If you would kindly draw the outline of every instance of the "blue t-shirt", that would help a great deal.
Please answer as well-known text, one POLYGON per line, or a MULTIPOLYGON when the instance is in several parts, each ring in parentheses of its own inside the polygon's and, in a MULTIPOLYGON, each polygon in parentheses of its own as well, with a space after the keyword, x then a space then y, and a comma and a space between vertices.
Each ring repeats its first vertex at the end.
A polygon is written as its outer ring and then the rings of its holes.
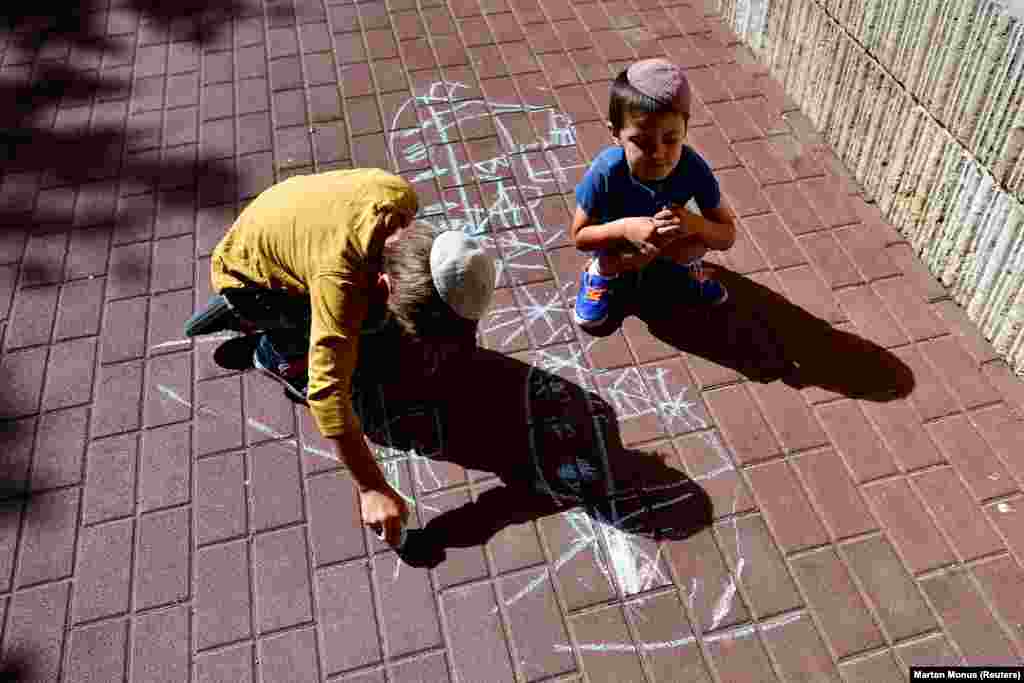
POLYGON ((575 192, 577 205, 584 210, 595 225, 627 217, 652 216, 670 204, 685 205, 693 198, 702 211, 717 208, 720 202, 720 191, 718 183, 706 161, 690 147, 684 145, 679 162, 668 177, 655 183, 643 184, 631 175, 624 151, 620 146, 609 146, 596 157, 575 192))

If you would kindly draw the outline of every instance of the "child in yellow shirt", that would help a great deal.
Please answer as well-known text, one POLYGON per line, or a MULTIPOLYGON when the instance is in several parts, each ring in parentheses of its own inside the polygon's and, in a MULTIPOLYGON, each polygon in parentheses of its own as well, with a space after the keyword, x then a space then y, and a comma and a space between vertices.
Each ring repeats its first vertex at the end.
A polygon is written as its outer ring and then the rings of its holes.
POLYGON ((214 250, 211 262, 211 283, 217 295, 185 324, 187 337, 231 329, 262 333, 252 360, 256 367, 283 384, 292 398, 307 402, 321 434, 332 442, 339 459, 346 463, 359 488, 363 522, 382 530, 388 541, 396 544, 409 511, 399 494, 389 485, 371 455, 351 405, 350 389, 362 335, 371 323, 391 325, 423 348, 427 362, 436 365, 445 352, 475 344, 476 325, 491 303, 495 278, 494 264, 476 241, 455 230, 434 235, 429 227, 410 226, 419 206, 414 190, 403 178, 378 169, 356 169, 292 177, 264 191, 244 210, 214 250))

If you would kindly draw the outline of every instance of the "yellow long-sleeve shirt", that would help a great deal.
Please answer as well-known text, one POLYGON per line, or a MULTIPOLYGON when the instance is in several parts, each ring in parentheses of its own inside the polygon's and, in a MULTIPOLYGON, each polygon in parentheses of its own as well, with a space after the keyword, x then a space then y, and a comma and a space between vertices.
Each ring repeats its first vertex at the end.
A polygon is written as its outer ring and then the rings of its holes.
POLYGON ((402 178, 378 169, 356 169, 292 177, 264 191, 244 210, 215 249, 211 258, 212 285, 215 290, 254 285, 310 297, 312 317, 310 338, 308 404, 322 435, 334 438, 359 426, 351 405, 348 387, 357 361, 360 330, 367 314, 370 289, 375 279, 387 231, 384 218, 395 211, 411 217, 419 209, 414 189, 402 178))

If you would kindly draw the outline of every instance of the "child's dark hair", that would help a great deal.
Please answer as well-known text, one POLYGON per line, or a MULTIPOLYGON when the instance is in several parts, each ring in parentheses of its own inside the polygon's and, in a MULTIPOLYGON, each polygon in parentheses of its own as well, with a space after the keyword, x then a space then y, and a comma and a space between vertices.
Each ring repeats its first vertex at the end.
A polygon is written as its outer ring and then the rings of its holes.
POLYGON ((387 305, 390 322, 398 327, 401 333, 418 341, 474 335, 476 324, 459 316, 441 297, 434 284, 430 264, 431 251, 434 241, 434 232, 429 224, 415 222, 404 230, 395 241, 386 246, 383 255, 383 270, 391 280, 392 286, 387 305))
POLYGON ((629 81, 627 75, 628 69, 623 69, 612 83, 610 92, 608 120, 611 124, 613 133, 618 133, 624 125, 626 113, 657 114, 668 112, 674 112, 682 114, 687 125, 689 117, 687 113, 678 110, 672 104, 660 102, 636 89, 629 81))

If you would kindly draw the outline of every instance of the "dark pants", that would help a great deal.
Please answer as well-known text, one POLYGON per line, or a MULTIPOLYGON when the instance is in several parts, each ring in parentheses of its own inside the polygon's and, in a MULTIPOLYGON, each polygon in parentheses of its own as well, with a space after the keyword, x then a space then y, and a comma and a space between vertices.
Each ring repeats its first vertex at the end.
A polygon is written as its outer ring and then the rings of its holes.
POLYGON ((292 358, 305 355, 308 351, 311 326, 311 306, 309 297, 294 295, 287 292, 251 286, 251 287, 226 289, 220 293, 226 297, 244 326, 262 330, 270 341, 276 352, 285 357, 292 358))
MULTIPOLYGON (((363 379, 393 374, 399 366, 397 362, 401 349, 405 349, 403 356, 411 358, 428 376, 436 373, 442 365, 457 362, 476 347, 476 327, 464 330, 449 338, 411 344, 399 333, 397 325, 387 325, 381 310, 364 321, 361 336, 364 340, 372 335, 374 343, 361 346, 358 363, 353 376, 353 386, 363 379)), ((272 290, 255 286, 227 289, 219 293, 226 297, 238 316, 253 330, 262 330, 276 353, 288 360, 308 355, 311 329, 311 304, 308 296, 299 296, 280 290, 272 290)))
MULTIPOLYGON (((250 286, 243 288, 227 289, 221 292, 228 300, 245 327, 261 331, 277 354, 287 359, 305 358, 309 351, 311 328, 311 303, 309 297, 291 294, 284 291, 250 286)), ((394 334, 384 334, 385 328, 380 317, 372 317, 363 324, 362 336, 374 335, 376 354, 361 352, 355 379, 370 372, 368 367, 379 361, 382 354, 386 358, 398 341, 398 333, 393 329, 394 334)))

